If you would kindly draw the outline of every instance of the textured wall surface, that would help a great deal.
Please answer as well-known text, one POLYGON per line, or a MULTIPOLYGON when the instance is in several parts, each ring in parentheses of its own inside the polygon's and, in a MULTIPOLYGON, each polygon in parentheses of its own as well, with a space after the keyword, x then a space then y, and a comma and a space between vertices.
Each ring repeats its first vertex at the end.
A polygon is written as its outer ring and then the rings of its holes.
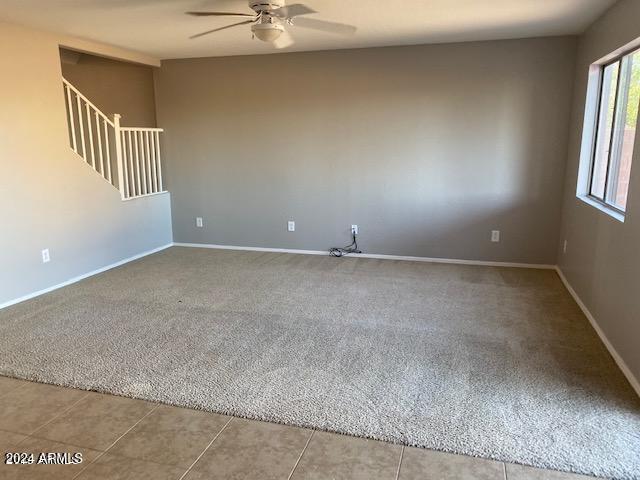
POLYGON ((70 149, 61 79, 58 37, 25 28, 0 23, 0 58, 3 64, 12 66, 12 75, 0 75, 0 211, 0 304, 48 287, 171 242, 170 200, 167 194, 122 203, 118 191, 106 182, 70 149), (49 247, 51 262, 42 264, 41 250, 49 247))
POLYGON ((574 71, 575 38, 552 38, 254 56, 163 61, 156 75, 158 123, 166 129, 167 177, 172 196, 174 235, 177 242, 188 242, 322 250, 349 242, 350 224, 359 224, 361 247, 368 253, 539 263, 555 263, 574 71), (502 242, 490 243, 490 231, 502 230, 502 242), (286 222, 295 219, 297 232, 286 232, 286 222), (203 216, 205 228, 195 228, 195 216, 203 216))
POLYGON ((574 105, 572 118, 559 254, 559 264, 571 284, 593 315, 608 338, 636 377, 640 378, 640 230, 640 138, 636 137, 634 158, 631 173, 626 217, 623 223, 577 198, 576 194, 578 170, 589 65, 619 48, 640 37, 640 3, 636 0, 623 0, 614 6, 582 36, 579 44, 574 105), (566 254, 561 253, 564 239, 569 243, 566 254))
POLYGON ((122 115, 121 122, 122 126, 149 127, 156 127, 156 116, 154 91, 153 68, 149 66, 126 62, 85 54, 80 54, 77 64, 62 62, 62 75, 85 95, 95 105, 111 118, 114 113, 122 115))

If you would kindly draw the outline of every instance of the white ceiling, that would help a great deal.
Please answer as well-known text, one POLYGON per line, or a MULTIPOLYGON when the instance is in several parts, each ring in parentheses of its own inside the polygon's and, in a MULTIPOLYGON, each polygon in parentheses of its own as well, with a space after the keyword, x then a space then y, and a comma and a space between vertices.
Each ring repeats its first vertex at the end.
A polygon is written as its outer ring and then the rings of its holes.
MULTIPOLYGON (((617 0, 310 0, 289 0, 288 3, 304 3, 317 11, 312 17, 355 25, 359 29, 353 37, 346 37, 293 27, 288 28, 296 43, 283 51, 300 51, 397 45, 548 36, 580 33, 617 0)), ((246 0, 1 0, 0 5, 0 19, 7 21, 80 37, 138 51, 160 59, 272 53, 281 51, 250 37, 250 26, 244 25, 193 40, 187 39, 190 35, 242 20, 209 17, 199 18, 183 15, 188 10, 213 10, 250 12, 246 0)))

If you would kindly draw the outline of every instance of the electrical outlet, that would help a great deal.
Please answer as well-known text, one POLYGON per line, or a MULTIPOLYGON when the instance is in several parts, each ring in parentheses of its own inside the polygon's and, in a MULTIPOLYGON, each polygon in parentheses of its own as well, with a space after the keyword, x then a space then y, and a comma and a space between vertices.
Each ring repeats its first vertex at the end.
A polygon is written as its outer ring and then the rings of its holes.
POLYGON ((288 221, 287 228, 289 232, 294 232, 295 230, 295 221, 288 221))
POLYGON ((491 241, 494 242, 500 242, 500 231, 498 230, 493 230, 491 233, 491 241))
POLYGON ((49 249, 45 249, 41 251, 42 258, 42 262, 44 263, 48 263, 50 260, 50 256, 49 249))
POLYGON ((196 227, 202 228, 203 226, 203 218, 201 217, 196 217, 196 227))
POLYGON ((563 243, 563 253, 565 253, 566 255, 568 245, 568 241, 565 239, 563 243))
POLYGON ((351 230, 352 234, 359 234, 358 227, 358 225, 351 225, 351 230))

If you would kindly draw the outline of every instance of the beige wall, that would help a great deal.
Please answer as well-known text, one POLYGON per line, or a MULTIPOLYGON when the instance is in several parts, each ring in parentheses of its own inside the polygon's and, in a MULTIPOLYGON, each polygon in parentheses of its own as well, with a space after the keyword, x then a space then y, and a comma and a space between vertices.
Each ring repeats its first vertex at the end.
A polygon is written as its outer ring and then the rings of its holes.
MULTIPOLYGON (((53 35, 0 22, 0 61, 8 73, 0 76, 0 304, 55 285, 91 271, 171 242, 170 206, 168 195, 162 195, 122 203, 119 193, 70 150, 61 78, 59 51, 60 38, 53 35), (41 251, 50 248, 51 262, 44 265, 41 260, 41 251)), ((95 49, 101 54, 117 55, 119 50, 80 41, 84 47, 95 49)), ((73 43, 73 39, 64 38, 66 44, 73 43)))
POLYGON ((555 264, 574 68, 575 38, 553 38, 219 58, 163 61, 156 78, 158 120, 165 130, 168 185, 171 191, 175 241, 322 250, 348 243, 350 224, 359 224, 362 249, 368 253, 555 264), (490 243, 490 231, 502 230, 502 243, 490 243), (286 232, 286 221, 296 220, 297 232, 286 232), (205 228, 195 228, 195 216, 204 216, 205 228))
POLYGON ((576 198, 577 178, 589 65, 622 46, 640 37, 640 0, 624 0, 618 3, 591 27, 580 40, 575 83, 574 105, 572 115, 562 226, 560 240, 559 265, 571 284, 593 315, 605 334, 636 377, 640 378, 640 140, 636 138, 634 158, 631 174, 626 220, 622 223, 576 198), (562 245, 565 238, 568 242, 567 254, 562 254, 562 245))
POLYGON ((156 119, 153 77, 153 68, 149 66, 115 60, 87 54, 79 54, 77 63, 62 63, 62 75, 85 95, 90 101, 111 118, 115 112, 122 115, 121 126, 150 127, 156 127, 156 119))

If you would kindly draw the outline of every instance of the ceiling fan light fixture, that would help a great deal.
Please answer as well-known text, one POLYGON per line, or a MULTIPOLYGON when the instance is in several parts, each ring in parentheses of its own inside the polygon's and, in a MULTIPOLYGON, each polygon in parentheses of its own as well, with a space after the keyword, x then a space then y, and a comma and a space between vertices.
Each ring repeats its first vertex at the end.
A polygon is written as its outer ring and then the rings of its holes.
POLYGON ((278 39, 285 29, 282 25, 274 23, 260 23, 252 25, 252 31, 256 37, 260 40, 264 42, 271 43, 278 39))
POLYGON ((307 15, 318 12, 303 4, 297 4, 285 5, 285 0, 248 0, 249 6, 255 13, 254 14, 211 11, 193 11, 185 12, 189 15, 199 17, 242 17, 246 20, 205 31, 189 37, 193 39, 239 26, 251 24, 251 30, 254 38, 257 37, 260 41, 273 44, 274 48, 285 48, 293 44, 293 40, 284 25, 304 28, 342 35, 352 35, 358 30, 355 26, 334 22, 325 21, 314 18, 307 18, 307 15))

